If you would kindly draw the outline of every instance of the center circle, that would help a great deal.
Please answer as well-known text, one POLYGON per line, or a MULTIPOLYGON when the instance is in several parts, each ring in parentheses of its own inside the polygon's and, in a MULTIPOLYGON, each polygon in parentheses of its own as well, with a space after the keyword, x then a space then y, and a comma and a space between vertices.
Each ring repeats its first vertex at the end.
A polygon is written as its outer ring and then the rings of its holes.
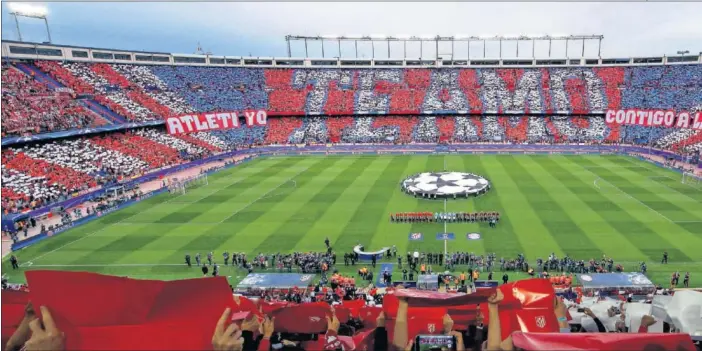
POLYGON ((401 187, 404 192, 410 195, 417 197, 436 199, 453 198, 466 198, 472 195, 479 195, 485 193, 490 187, 490 182, 483 177, 472 173, 458 172, 447 172, 429 172, 419 173, 408 177, 402 181, 401 187))

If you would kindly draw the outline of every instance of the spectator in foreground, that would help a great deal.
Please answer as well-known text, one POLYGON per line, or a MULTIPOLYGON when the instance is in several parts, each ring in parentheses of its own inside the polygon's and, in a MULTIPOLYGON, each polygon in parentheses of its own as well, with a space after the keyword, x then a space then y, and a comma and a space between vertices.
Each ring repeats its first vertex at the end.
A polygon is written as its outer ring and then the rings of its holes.
POLYGON ((40 306, 41 316, 41 322, 35 315, 31 302, 25 307, 25 315, 23 319, 15 332, 10 338, 6 346, 6 350, 11 351, 25 350, 28 351, 36 350, 53 351, 59 351, 64 349, 64 333, 58 329, 48 308, 44 306, 40 306))

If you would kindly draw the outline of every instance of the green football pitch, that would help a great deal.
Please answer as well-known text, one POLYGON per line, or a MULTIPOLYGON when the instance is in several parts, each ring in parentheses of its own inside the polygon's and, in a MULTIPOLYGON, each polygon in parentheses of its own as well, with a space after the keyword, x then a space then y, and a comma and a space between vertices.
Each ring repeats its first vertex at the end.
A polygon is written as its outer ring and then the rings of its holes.
MULTIPOLYGON (((338 256, 337 268, 343 273, 351 274, 355 268, 343 266, 343 254, 360 242, 370 251, 395 244, 401 254, 414 250, 442 252, 445 242, 436 240, 436 233, 444 231, 444 225, 435 223, 390 223, 389 213, 408 211, 452 212, 499 211, 503 217, 495 229, 485 224, 447 223, 447 232, 455 232, 456 240, 448 242, 448 251, 495 252, 498 257, 512 258, 523 252, 531 263, 552 253, 586 260, 607 255, 623 265, 626 271, 638 271, 640 261, 648 262, 648 274, 655 283, 668 286, 672 271, 691 272, 691 286, 702 286, 702 188, 681 183, 681 175, 626 156, 496 155, 404 155, 368 156, 348 156, 274 157, 261 158, 209 176, 209 183, 180 195, 162 194, 51 238, 16 253, 21 263, 21 271, 12 271, 7 260, 3 261, 3 271, 12 283, 24 281, 22 271, 30 269, 55 269, 89 271, 148 279, 176 279, 202 276, 199 269, 185 267, 183 255, 213 251, 220 262, 223 250, 250 254, 301 251, 325 251, 324 241, 327 236, 338 256), (492 188, 487 194, 477 198, 442 201, 417 199, 402 193, 399 183, 407 176, 417 172, 444 170, 476 173, 490 180, 492 188), (424 233, 424 241, 408 241, 408 233, 424 233), (481 233, 481 240, 466 240, 466 233, 481 233), (670 264, 660 264, 662 253, 668 250, 670 264)), ((247 274, 232 267, 222 267, 220 274, 228 276, 233 285, 247 274)))

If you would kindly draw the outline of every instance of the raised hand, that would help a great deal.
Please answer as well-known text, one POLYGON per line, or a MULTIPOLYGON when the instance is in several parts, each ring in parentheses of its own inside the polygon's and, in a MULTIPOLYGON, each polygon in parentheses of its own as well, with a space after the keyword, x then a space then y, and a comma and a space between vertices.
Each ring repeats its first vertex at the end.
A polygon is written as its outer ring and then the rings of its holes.
POLYGON ((29 327, 32 332, 32 336, 30 338, 25 344, 25 350, 50 350, 52 351, 63 350, 64 344, 64 333, 57 328, 55 323, 48 308, 44 306, 40 306, 42 320, 36 319, 36 318, 29 323, 29 327))
POLYGON ((488 303, 491 305, 496 305, 500 303, 504 298, 504 296, 500 289, 497 289, 494 294, 489 297, 488 299, 488 303))
POLYGON ((235 323, 231 323, 227 326, 230 321, 231 308, 226 308, 223 314, 220 318, 216 326, 212 341, 213 350, 222 351, 242 351, 244 340, 241 336, 242 332, 235 323))

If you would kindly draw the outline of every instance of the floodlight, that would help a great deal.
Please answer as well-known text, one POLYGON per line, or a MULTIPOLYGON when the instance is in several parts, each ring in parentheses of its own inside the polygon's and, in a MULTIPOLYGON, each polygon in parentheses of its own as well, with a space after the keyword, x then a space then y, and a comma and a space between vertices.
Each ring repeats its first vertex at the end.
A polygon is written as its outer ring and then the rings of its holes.
POLYGON ((35 5, 23 3, 8 3, 8 9, 14 14, 21 16, 37 18, 44 18, 48 13, 47 7, 35 5))

